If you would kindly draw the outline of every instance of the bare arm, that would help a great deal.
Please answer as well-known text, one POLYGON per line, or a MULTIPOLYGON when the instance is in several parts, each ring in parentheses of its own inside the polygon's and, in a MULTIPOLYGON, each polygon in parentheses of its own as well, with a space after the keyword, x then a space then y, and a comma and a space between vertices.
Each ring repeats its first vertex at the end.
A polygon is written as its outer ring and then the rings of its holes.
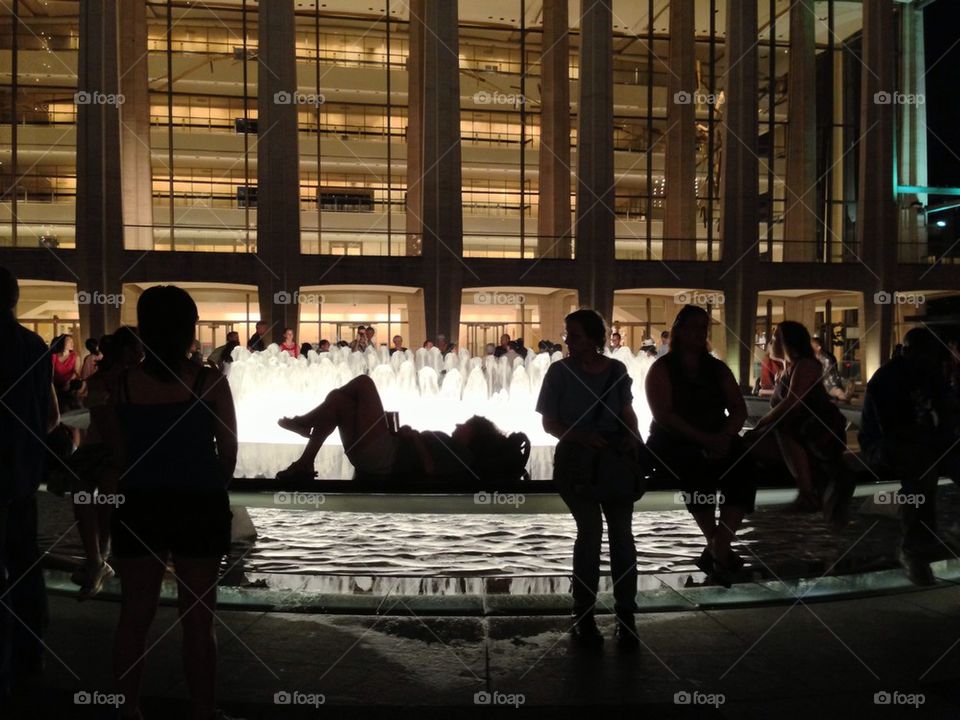
POLYGON ((723 381, 728 417, 724 425, 723 434, 732 437, 737 436, 748 416, 748 411, 741 390, 729 368, 725 368, 723 381))
POLYGON ((204 395, 212 407, 217 419, 214 431, 219 459, 226 478, 229 480, 233 478, 236 466, 238 447, 236 414, 232 394, 225 376, 218 372, 211 372, 213 379, 204 395))
POLYGON ((542 424, 544 431, 560 440, 565 440, 590 447, 604 447, 608 444, 598 433, 572 429, 553 416, 543 415, 542 424))
POLYGON ((641 436, 639 428, 639 422, 632 404, 625 404, 621 413, 621 419, 634 439, 640 440, 641 436))
POLYGON ((433 458, 427 449, 420 433, 408 426, 402 426, 398 433, 402 438, 407 439, 412 443, 427 475, 436 475, 436 468, 433 458))
POLYGON ((818 361, 812 360, 799 362, 791 375, 787 396, 774 408, 758 421, 755 430, 774 424, 782 418, 799 404, 804 402, 808 393, 817 383, 822 382, 821 367, 818 361))

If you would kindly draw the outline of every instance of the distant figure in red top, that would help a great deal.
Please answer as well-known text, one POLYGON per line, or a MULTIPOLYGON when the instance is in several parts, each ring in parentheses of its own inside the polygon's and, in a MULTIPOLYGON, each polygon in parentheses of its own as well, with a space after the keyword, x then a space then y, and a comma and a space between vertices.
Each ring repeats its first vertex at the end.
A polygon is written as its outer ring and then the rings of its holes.
POLYGON ((54 340, 51 346, 53 373, 53 382, 59 396, 64 396, 72 390, 76 390, 76 387, 71 387, 72 382, 80 379, 78 365, 78 358, 73 337, 69 335, 62 335, 54 340))
POLYGON ((283 341, 280 345, 280 351, 287 351, 293 358, 298 358, 300 354, 299 349, 294 336, 294 332, 292 328, 285 328, 283 335, 283 341))
POLYGON ((783 369, 782 365, 772 358, 767 351, 761 361, 761 365, 759 385, 757 395, 760 397, 769 397, 774 394, 777 378, 783 369))

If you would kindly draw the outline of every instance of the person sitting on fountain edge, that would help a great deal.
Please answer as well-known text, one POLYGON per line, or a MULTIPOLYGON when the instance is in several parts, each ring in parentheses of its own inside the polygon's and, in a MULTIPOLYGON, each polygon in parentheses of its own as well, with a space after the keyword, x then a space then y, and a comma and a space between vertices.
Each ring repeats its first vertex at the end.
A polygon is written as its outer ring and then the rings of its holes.
POLYGON ((345 453, 359 474, 397 479, 438 479, 482 485, 501 479, 513 480, 521 477, 529 457, 530 441, 524 433, 513 433, 506 437, 489 419, 474 416, 459 424, 451 434, 429 431, 417 431, 405 425, 395 434, 391 432, 374 382, 367 375, 360 375, 341 387, 331 391, 322 403, 304 415, 279 419, 278 425, 310 439, 300 457, 275 477, 281 481, 311 479, 317 474, 314 468, 315 459, 327 437, 338 427, 345 453))

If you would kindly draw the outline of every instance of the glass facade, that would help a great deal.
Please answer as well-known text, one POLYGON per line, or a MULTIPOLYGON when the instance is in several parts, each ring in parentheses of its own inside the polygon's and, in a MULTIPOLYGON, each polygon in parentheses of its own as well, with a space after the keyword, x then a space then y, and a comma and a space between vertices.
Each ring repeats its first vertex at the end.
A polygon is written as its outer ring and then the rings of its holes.
MULTIPOLYGON (((410 23, 407 4, 391 0, 380 12, 364 13, 333 3, 296 4, 295 42, 299 141, 301 252, 311 254, 406 255, 407 156, 410 23)), ((125 223, 149 225, 153 235, 147 249, 246 252, 256 251, 258 73, 266 72, 258 57, 258 2, 249 0, 213 5, 146 1, 149 131, 137 137, 148 148, 152 182, 151 214, 125 223)), ((539 161, 542 102, 543 11, 541 2, 505 0, 492 15, 481 4, 460 0, 458 40, 465 257, 536 258, 539 214, 539 161)), ((59 2, 47 12, 21 1, 0 8, 0 242, 8 245, 72 247, 74 237, 77 57, 80 2, 59 2)), ((666 136, 668 129, 670 29, 668 0, 614 0, 613 48, 616 250, 619 259, 663 259, 666 136)), ((861 3, 837 0, 816 2, 817 186, 803 201, 819 217, 814 259, 825 263, 854 257, 859 97, 861 3)), ((759 0, 760 258, 783 261, 790 26, 789 0, 759 0)), ((696 234, 697 260, 719 259, 720 177, 724 155, 722 126, 726 91, 725 1, 695 2, 696 128, 696 181, 683 191, 695 196, 696 234)), ((571 204, 575 214, 580 2, 570 2, 571 204)))

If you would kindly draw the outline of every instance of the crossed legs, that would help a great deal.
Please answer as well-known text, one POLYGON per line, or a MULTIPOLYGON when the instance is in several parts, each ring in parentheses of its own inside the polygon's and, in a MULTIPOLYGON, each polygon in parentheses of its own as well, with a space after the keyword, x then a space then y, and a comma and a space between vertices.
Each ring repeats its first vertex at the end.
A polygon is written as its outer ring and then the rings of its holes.
POLYGON ((355 466, 354 457, 389 433, 380 397, 373 382, 367 375, 360 375, 341 387, 330 392, 322 403, 303 415, 290 418, 284 418, 279 421, 280 426, 310 438, 300 457, 290 466, 289 470, 313 474, 314 461, 323 444, 335 429, 339 429, 341 440, 348 458, 355 466))

